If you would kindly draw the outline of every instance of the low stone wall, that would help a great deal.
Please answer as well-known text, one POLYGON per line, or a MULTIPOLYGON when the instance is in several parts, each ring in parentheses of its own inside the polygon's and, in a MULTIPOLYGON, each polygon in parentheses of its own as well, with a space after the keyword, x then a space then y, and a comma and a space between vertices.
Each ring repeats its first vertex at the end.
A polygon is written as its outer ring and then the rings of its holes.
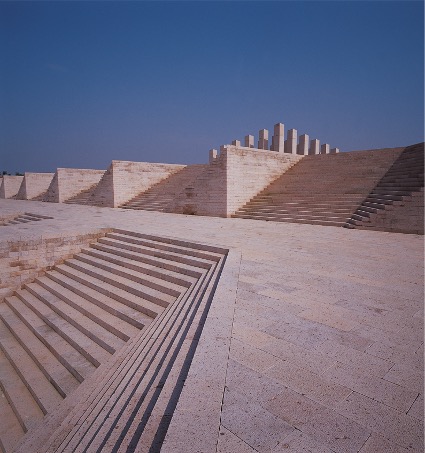
POLYGON ((12 294, 14 290, 20 288, 23 284, 31 281, 46 270, 79 252, 90 243, 105 235, 111 229, 100 229, 91 233, 52 235, 49 237, 44 236, 36 239, 32 238, 27 240, 21 239, 16 241, 0 242, 0 301, 6 296, 12 294))
POLYGON ((19 191, 24 178, 23 176, 14 176, 4 175, 1 182, 0 191, 0 198, 5 199, 11 198, 17 195, 19 191))
POLYGON ((63 202, 77 195, 83 191, 88 189, 94 185, 99 183, 105 172, 104 170, 80 169, 58 168, 52 180, 47 192, 42 201, 53 202, 63 202))
POLYGON ((211 160, 208 168, 191 186, 186 188, 180 199, 176 201, 174 212, 210 216, 230 217, 238 209, 283 173, 300 160, 303 156, 229 145, 221 150, 220 155, 211 160))
POLYGON ((185 167, 184 165, 154 163, 121 161, 114 160, 103 176, 100 182, 89 199, 89 204, 99 206, 118 207, 140 194, 169 176, 185 167))
POLYGON ((35 173, 25 172, 23 180, 16 198, 22 200, 30 200, 38 197, 46 192, 49 188, 54 176, 54 173, 35 173))

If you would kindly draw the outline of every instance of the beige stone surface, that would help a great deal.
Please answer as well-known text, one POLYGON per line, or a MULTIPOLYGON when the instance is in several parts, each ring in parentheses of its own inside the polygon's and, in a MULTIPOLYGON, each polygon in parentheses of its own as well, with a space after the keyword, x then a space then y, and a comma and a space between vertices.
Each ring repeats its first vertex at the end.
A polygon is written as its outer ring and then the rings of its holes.
POLYGON ((2 242, 78 233, 82 224, 89 229, 118 227, 216 245, 230 249, 241 255, 236 288, 228 287, 229 295, 236 290, 228 332, 213 328, 220 325, 220 310, 207 320, 205 330, 217 345, 209 351, 205 336, 205 354, 199 349, 200 360, 188 377, 194 385, 186 391, 195 397, 178 407, 173 419, 173 437, 166 440, 168 451, 189 453, 193 451, 229 453, 258 451, 377 452, 423 452, 423 240, 422 236, 297 224, 187 216, 162 213, 8 200, 0 200, 0 212, 32 212, 52 216, 55 220, 3 227, 0 232, 2 242), (213 381, 210 403, 202 399, 204 386, 213 381), (205 438, 210 440, 206 449, 194 448, 205 438), (219 358, 219 364, 211 365, 209 359, 219 358))

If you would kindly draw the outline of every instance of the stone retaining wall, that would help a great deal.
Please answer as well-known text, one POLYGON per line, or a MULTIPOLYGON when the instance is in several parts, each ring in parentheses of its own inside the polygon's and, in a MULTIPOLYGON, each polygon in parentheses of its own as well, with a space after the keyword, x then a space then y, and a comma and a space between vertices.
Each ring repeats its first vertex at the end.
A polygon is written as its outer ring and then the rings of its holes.
POLYGON ((45 193, 49 188, 54 176, 54 173, 35 173, 25 172, 23 180, 16 198, 22 200, 30 200, 35 198, 45 193))

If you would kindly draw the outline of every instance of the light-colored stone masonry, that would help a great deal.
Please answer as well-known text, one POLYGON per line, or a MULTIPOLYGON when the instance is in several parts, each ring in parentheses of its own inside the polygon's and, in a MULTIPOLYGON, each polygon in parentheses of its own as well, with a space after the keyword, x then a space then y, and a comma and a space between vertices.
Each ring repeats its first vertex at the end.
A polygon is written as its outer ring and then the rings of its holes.
POLYGON ((402 202, 398 202, 390 209, 381 210, 379 213, 371 214, 370 219, 370 223, 365 223, 359 228, 372 230, 416 234, 424 234, 424 192, 422 188, 422 192, 412 192, 411 199, 402 202))
POLYGON ((272 181, 286 171, 303 157, 270 151, 237 146, 228 145, 221 148, 220 155, 213 159, 207 169, 194 183, 191 187, 186 188, 180 199, 176 200, 174 212, 190 214, 226 217, 230 216, 272 181))
POLYGON ((184 165, 155 163, 123 161, 113 160, 108 169, 103 176, 100 182, 90 197, 89 204, 108 207, 116 207, 120 206, 172 174, 184 168, 184 165))
POLYGON ((103 228, 96 231, 69 234, 57 233, 53 233, 41 236, 37 236, 32 239, 27 237, 9 241, 0 242, 0 302, 4 297, 13 293, 13 290, 20 288, 23 284, 33 280, 37 276, 41 274, 46 270, 64 260, 71 257, 92 242, 106 233, 108 229, 103 228))
POLYGON ((49 188, 54 176, 54 173, 37 173, 25 172, 23 180, 16 198, 22 200, 30 200, 40 196, 46 192, 49 188))
POLYGON ((57 202, 61 203, 73 197, 83 191, 88 189, 99 182, 106 171, 102 170, 82 169, 58 168, 54 176, 47 192, 42 201, 51 202, 57 202))
POLYGON ((14 176, 4 175, 1 181, 0 192, 0 199, 6 199, 11 198, 17 195, 24 177, 22 176, 14 176))

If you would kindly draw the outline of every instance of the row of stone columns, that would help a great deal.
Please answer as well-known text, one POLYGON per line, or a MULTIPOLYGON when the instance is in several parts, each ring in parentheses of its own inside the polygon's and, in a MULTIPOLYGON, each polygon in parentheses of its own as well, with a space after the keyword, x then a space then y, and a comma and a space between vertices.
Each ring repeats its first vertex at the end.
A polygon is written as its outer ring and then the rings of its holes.
MULTIPOLYGON (((287 133, 287 139, 284 141, 284 124, 278 122, 274 127, 274 132, 270 149, 272 151, 283 153, 306 155, 311 154, 321 154, 338 153, 340 149, 336 148, 330 149, 330 144, 322 144, 320 147, 320 141, 316 139, 309 141, 309 135, 305 134, 301 135, 297 144, 297 129, 289 129, 287 133)), ((259 131, 258 149, 269 150, 269 132, 266 128, 259 131)), ((244 146, 250 148, 254 148, 254 135, 246 135, 244 142, 244 146)), ((242 143, 238 140, 233 140, 232 145, 240 147, 242 143)))

